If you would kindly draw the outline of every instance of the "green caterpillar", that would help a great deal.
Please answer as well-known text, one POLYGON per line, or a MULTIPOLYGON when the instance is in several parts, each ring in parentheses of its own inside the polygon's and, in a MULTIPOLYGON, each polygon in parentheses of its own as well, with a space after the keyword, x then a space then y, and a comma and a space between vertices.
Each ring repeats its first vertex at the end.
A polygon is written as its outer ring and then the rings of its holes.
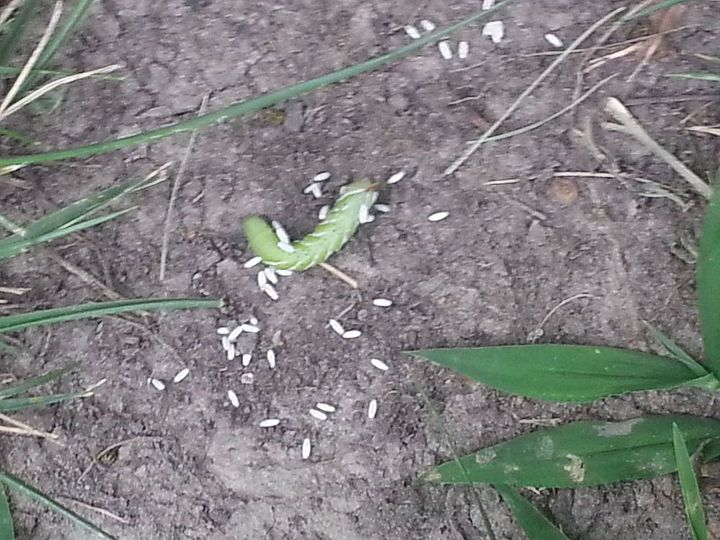
POLYGON ((281 270, 304 271, 327 260, 330 256, 342 248, 355 232, 365 216, 377 199, 380 183, 368 180, 359 180, 341 188, 339 197, 325 219, 318 224, 314 231, 301 240, 296 241, 291 244, 281 242, 273 228, 262 218, 255 216, 244 219, 243 228, 251 249, 255 255, 261 257, 264 264, 281 270))

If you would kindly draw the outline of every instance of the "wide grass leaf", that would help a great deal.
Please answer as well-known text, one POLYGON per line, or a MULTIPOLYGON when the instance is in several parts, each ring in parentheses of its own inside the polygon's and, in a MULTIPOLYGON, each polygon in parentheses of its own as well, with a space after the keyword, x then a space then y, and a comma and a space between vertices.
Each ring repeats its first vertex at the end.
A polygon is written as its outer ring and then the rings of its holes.
POLYGON ((351 66, 302 82, 294 84, 249 100, 233 104, 224 108, 167 126, 146 131, 135 135, 103 141, 85 146, 50 152, 0 158, 0 170, 10 166, 22 166, 90 156, 148 143, 181 133, 189 132, 237 117, 253 113, 315 90, 352 78, 363 73, 369 72, 406 57, 425 47, 438 41, 449 34, 491 15, 495 11, 505 6, 511 0, 506 0, 497 4, 491 9, 480 11, 454 24, 435 31, 391 52, 351 66))
POLYGON ((711 439, 720 437, 720 421, 701 417, 677 415, 654 416, 650 415, 619 422, 593 421, 581 421, 554 428, 538 430, 515 438, 434 468, 424 475, 425 481, 448 484, 486 483, 525 487, 552 488, 594 486, 628 480, 649 479, 676 471, 671 424, 676 423, 684 436, 690 452, 694 452, 711 439))
POLYGON ((529 540, 568 540, 568 537, 557 527, 539 510, 512 487, 501 485, 496 485, 495 488, 510 509, 513 515, 529 540))
POLYGON ((4 471, 0 471, 0 481, 9 488, 30 498, 63 516, 70 520, 87 531, 107 540, 115 540, 115 538, 108 533, 61 504, 42 492, 13 475, 4 471))
POLYGON ((675 423, 672 425, 674 450, 679 479, 683 497, 687 518, 695 540, 708 540, 708 533, 701 495, 697 479, 683 435, 675 423))
POLYGON ((704 360, 716 376, 720 375, 720 188, 716 187, 706 212, 700 240, 699 255, 697 265, 697 292, 704 348, 704 360))
POLYGON ((0 317, 0 333, 23 330, 27 328, 52 324, 74 320, 92 318, 134 311, 218 308, 222 305, 221 301, 204 299, 180 298, 182 299, 147 299, 125 300, 82 304, 44 310, 37 310, 30 312, 0 317))
POLYGON ((521 345, 495 347, 430 349, 410 352, 442 366, 450 368, 474 380, 513 394, 552 401, 583 402, 633 391, 670 388, 688 384, 702 376, 683 363, 673 359, 635 351, 605 347, 562 345, 521 345))
POLYGON ((4 486, 0 485, 0 540, 15 540, 13 520, 4 486))

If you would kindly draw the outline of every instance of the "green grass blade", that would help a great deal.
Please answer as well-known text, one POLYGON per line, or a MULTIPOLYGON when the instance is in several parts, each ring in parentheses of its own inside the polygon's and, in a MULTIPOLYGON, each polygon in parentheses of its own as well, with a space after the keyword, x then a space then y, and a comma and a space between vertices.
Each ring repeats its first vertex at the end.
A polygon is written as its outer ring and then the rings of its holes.
POLYGON ((0 481, 9 488, 30 498, 68 519, 89 532, 107 540, 117 540, 113 536, 95 525, 27 483, 5 471, 0 471, 0 481))
POLYGON ((27 328, 47 325, 74 320, 92 318, 135 311, 220 308, 223 302, 217 300, 182 298, 180 299, 142 299, 80 304, 66 307, 43 310, 37 310, 30 312, 0 317, 0 333, 4 333, 22 330, 27 328))
POLYGON ((419 350, 409 353, 454 370, 477 381, 510 393, 539 399, 570 402, 583 402, 634 391, 676 387, 687 384, 698 378, 697 374, 682 363, 670 358, 641 352, 607 347, 560 345, 521 345, 515 346, 419 350))
POLYGON ((200 129, 215 123, 256 112, 320 88, 343 81, 378 68, 406 57, 424 47, 491 14, 512 0, 505 0, 491 9, 479 12, 457 23, 429 34, 389 53, 352 66, 304 82, 291 85, 277 91, 271 92, 249 100, 236 103, 216 111, 204 114, 185 121, 125 137, 103 141, 85 146, 44 153, 13 156, 0 159, 0 169, 14 165, 23 166, 33 164, 39 164, 68 159, 87 157, 148 143, 167 137, 200 129))
POLYGON ((654 338, 666 351, 670 356, 683 363, 699 377, 702 377, 708 374, 707 370, 667 336, 654 326, 646 321, 643 321, 644 324, 654 338))
POLYGON ((557 527, 538 509, 512 487, 501 485, 496 485, 495 488, 509 508, 528 539, 533 540, 569 540, 567 536, 557 527))
MULTIPOLYGON (((84 17, 93 0, 78 0, 70 13, 60 28, 52 36, 41 54, 35 67, 38 69, 44 69, 50 63, 59 50, 73 33, 84 17)), ((36 71, 29 76, 22 88, 27 89, 33 86, 41 74, 36 71)))
POLYGON ((704 360, 716 376, 720 375, 720 188, 716 187, 705 214, 705 218, 700 240, 699 253, 697 264, 697 292, 704 348, 704 360))
POLYGON ((15 540, 13 520, 4 486, 0 485, 0 540, 15 540))
MULTIPOLYGON (((581 487, 594 486, 629 480, 648 479, 674 472, 676 468, 672 436, 672 423, 676 422, 685 437, 690 451, 695 452, 708 441, 720 437, 720 421, 708 418, 678 415, 642 416, 621 422, 581 421, 554 428, 538 430, 460 458, 472 483, 483 483, 542 488, 581 487)), ((452 461, 433 468, 424 477, 425 481, 448 484, 466 484, 468 479, 456 462, 452 461)))
POLYGON ((673 443, 677 469, 687 518, 695 540, 708 540, 708 531, 703 507, 701 494, 698 483, 683 435, 674 422, 672 427, 673 435, 673 443))
POLYGON ((49 242, 57 239, 86 229, 91 228, 124 215, 137 209, 137 207, 132 207, 75 224, 71 226, 61 228, 42 235, 29 238, 18 237, 17 234, 10 238, 8 242, 0 241, 0 260, 18 255, 23 252, 36 245, 49 242))
POLYGON ((62 378, 66 374, 76 368, 74 365, 60 369, 54 370, 40 376, 29 379, 13 384, 7 386, 0 389, 0 405, 3 399, 11 397, 28 391, 34 388, 62 378))
POLYGON ((670 77, 679 78, 699 80, 715 82, 720 82, 720 74, 718 74, 707 72, 693 72, 695 73, 677 74, 673 74, 669 75, 670 77))
POLYGON ((633 15, 624 17, 623 20, 627 21, 642 17, 648 16, 654 13, 671 7, 679 4, 688 3, 694 0, 665 0, 656 4, 644 9, 633 15))
POLYGON ((12 398, 0 400, 0 413, 14 412, 20 410, 32 408, 40 408, 63 402, 81 398, 89 395, 86 390, 65 394, 53 394, 41 396, 36 396, 21 398, 12 398))
POLYGON ((26 0, 22 5, 15 13, 9 25, 9 29, 2 40, 0 40, 0 65, 8 64, 12 60, 22 40, 25 36, 30 22, 37 11, 40 1, 38 0, 26 0))

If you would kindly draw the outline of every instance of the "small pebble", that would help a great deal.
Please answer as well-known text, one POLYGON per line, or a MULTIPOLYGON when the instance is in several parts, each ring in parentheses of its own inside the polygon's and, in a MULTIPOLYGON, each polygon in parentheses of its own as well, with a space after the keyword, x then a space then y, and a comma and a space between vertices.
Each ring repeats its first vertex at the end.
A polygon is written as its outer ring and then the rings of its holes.
POLYGON ((264 420, 259 423, 259 426, 263 428, 268 428, 277 426, 280 422, 280 420, 276 418, 270 418, 264 420))
POLYGON ((440 211, 442 212, 437 212, 430 215, 427 219, 432 222, 437 222, 445 219, 449 216, 449 212, 445 211, 440 211))
POLYGON ((188 368, 184 368, 176 374, 174 378, 173 377, 173 382, 178 383, 182 381, 189 375, 190 371, 188 368))
POLYGON ((368 418, 373 419, 376 417, 378 404, 376 399, 374 399, 370 401, 368 408, 367 415, 368 413, 368 418))
POLYGON ((159 391, 161 391, 165 390, 165 384, 160 380, 155 378, 151 378, 150 382, 153 387, 159 391))
POLYGON ((237 408, 241 405, 240 404, 237 394, 232 390, 228 390, 227 395, 228 398, 233 407, 237 408))
POLYGON ((305 438, 302 445, 302 459, 305 460, 309 458, 311 453, 311 442, 309 438, 305 438))
POLYGON ((415 26, 411 25, 405 25, 404 29, 407 35, 413 39, 418 39, 422 36, 421 35, 419 31, 415 26))

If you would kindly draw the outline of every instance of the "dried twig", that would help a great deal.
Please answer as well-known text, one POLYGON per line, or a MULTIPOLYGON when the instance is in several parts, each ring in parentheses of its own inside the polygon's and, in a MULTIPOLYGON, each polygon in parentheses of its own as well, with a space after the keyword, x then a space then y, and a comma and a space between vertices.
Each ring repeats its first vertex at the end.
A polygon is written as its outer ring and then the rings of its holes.
POLYGON ((359 287, 357 280, 335 267, 327 263, 324 262, 319 264, 319 266, 346 283, 353 289, 358 289, 359 287))
POLYGON ((620 132, 630 135, 673 168, 679 174, 702 196, 708 199, 712 196, 712 188, 671 153, 666 150, 652 138, 619 99, 612 97, 606 101, 605 110, 621 124, 606 123, 602 124, 608 130, 620 132))

